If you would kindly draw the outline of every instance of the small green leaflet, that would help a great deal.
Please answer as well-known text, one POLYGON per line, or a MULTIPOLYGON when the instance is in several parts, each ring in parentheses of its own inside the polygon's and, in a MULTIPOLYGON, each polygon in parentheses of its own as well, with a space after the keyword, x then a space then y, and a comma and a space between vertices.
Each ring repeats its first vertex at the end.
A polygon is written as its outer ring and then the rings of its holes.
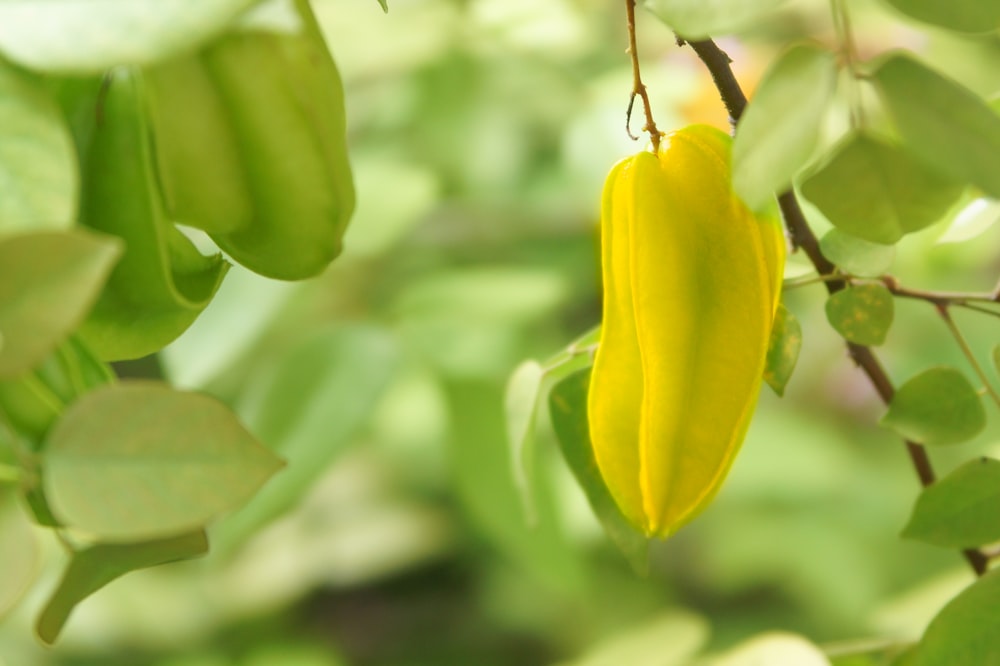
POLYGON ((915 19, 959 32, 976 33, 984 33, 994 31, 1000 28, 1000 4, 991 0, 950 0, 946 2, 939 0, 887 0, 890 4, 901 12, 915 19))
MULTIPOLYGON (((23 231, 69 227, 74 221, 79 191, 79 171, 72 139, 65 119, 54 101, 38 79, 33 79, 0 59, 0 135, 0 232, 23 231)), ((33 39, 40 35, 35 29, 33 39)))
POLYGON ((809 45, 797 45, 786 51, 765 75, 738 125, 733 145, 733 187, 750 208, 757 210, 765 206, 776 192, 787 189, 796 173, 810 159, 817 142, 821 122, 835 91, 837 72, 834 54, 824 49, 809 45))
POLYGON ((832 294, 828 299, 825 307, 827 318, 833 328, 848 341, 859 345, 876 346, 883 344, 894 317, 894 304, 892 295, 884 285, 872 283, 849 287, 832 294))
POLYGON ((36 632, 41 640, 50 645, 55 641, 76 605, 92 594, 119 577, 132 571, 204 555, 208 550, 208 540, 203 530, 156 540, 134 543, 111 544, 101 543, 74 553, 58 586, 47 603, 36 624, 36 632))
POLYGON ((1000 461, 990 458, 983 457, 969 462, 922 491, 916 502, 910 519, 902 533, 903 537, 917 540, 946 548, 972 548, 1000 541, 1000 461))
POLYGON ((0 329, 4 336, 4 345, 0 353, 0 379, 15 377, 38 364, 81 323, 96 299, 122 250, 122 242, 112 237, 79 229, 65 232, 47 231, 0 238, 0 329))
POLYGON ((996 631, 1000 623, 1000 604, 996 603, 1000 595, 1000 570, 993 570, 974 582, 946 605, 931 622, 927 628, 918 646, 915 658, 907 666, 976 666, 1000 663, 1000 632, 996 631))
POLYGON ((871 242, 834 228, 827 232, 820 240, 820 248, 824 256, 838 266, 842 271, 854 276, 865 277, 873 277, 881 275, 890 270, 895 256, 895 247, 871 242))
POLYGON ((897 242, 903 235, 925 228, 942 217, 962 193, 963 187, 929 169, 902 150, 880 138, 864 133, 853 133, 840 142, 826 162, 801 183, 801 191, 838 229, 873 243, 890 244, 897 242))
POLYGON ((179 392, 155 382, 125 382, 95 389, 71 405, 49 432, 41 457, 45 495, 58 521, 110 541, 133 541, 159 538, 196 528, 243 503, 284 464, 253 438, 225 405, 206 395, 179 392))
POLYGON ((994 198, 1000 198, 1000 116, 981 98, 965 87, 907 56, 896 53, 888 57, 875 71, 871 79, 901 134, 905 148, 929 167, 961 183, 972 183, 994 198))
POLYGON ((950 367, 936 367, 925 371, 907 381, 896 392, 886 413, 881 420, 882 425, 890 428, 906 439, 931 446, 957 444, 973 439, 986 425, 986 415, 981 399, 964 374, 950 367))
POLYGON ((802 343, 802 333, 801 326, 797 318, 785 307, 783 303, 779 303, 772 328, 763 376, 764 380, 779 396, 783 396, 785 388, 793 372, 797 362, 802 343))

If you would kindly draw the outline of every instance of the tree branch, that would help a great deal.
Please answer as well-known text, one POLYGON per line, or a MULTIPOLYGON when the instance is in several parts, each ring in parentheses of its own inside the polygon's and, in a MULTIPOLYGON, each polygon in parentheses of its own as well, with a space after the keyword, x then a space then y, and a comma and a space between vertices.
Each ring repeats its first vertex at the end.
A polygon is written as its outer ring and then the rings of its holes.
MULTIPOLYGON (((729 113, 731 124, 735 127, 744 111, 748 102, 731 68, 731 59, 711 39, 691 41, 678 36, 678 45, 689 44, 708 69, 724 104, 729 113)), ((822 254, 817 240, 803 214, 793 191, 789 189, 778 196, 779 204, 794 247, 802 248, 820 275, 833 274, 838 268, 822 254)), ((888 404, 892 399, 895 389, 877 357, 869 347, 847 343, 850 356, 868 378, 884 403, 888 404)), ((921 484, 926 487, 933 483, 936 477, 925 448, 916 442, 904 439, 908 455, 921 484)), ((966 560, 977 575, 985 573, 987 566, 987 557, 978 550, 970 549, 962 552, 966 560)), ((845 288, 845 280, 831 280, 824 282, 828 292, 832 294, 845 288)))

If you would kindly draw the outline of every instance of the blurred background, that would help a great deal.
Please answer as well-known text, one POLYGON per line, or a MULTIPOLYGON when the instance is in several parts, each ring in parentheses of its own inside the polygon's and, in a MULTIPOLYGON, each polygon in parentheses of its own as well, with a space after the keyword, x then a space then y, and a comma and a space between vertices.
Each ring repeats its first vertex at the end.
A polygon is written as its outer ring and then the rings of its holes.
MULTIPOLYGON (((959 555, 897 538, 919 487, 900 441, 876 425, 882 407, 822 313, 825 293, 819 284, 786 292, 786 305, 803 322, 804 342, 799 365, 782 400, 765 388, 747 442, 715 504, 670 541, 653 546, 649 575, 638 576, 604 536, 563 463, 543 417, 538 430, 537 511, 529 524, 513 479, 503 413, 504 383, 520 360, 548 357, 598 322, 600 306, 595 245, 600 187, 613 162, 642 148, 625 135, 625 110, 631 85, 622 2, 579 0, 391 0, 385 16, 374 0, 317 0, 314 4, 347 85, 350 138, 359 202, 343 255, 322 277, 301 285, 268 281, 234 265, 217 298, 194 326, 157 358, 118 367, 122 374, 161 375, 181 387, 209 392, 232 405, 255 433, 290 463, 247 507, 215 525, 209 558, 127 575, 79 606, 56 648, 45 651, 31 639, 30 624, 58 572, 60 549, 44 534, 42 583, 0 626, 0 664, 7 666, 456 666, 685 664, 697 653, 718 652, 764 631, 796 632, 835 651, 868 639, 913 640, 944 601, 972 579, 959 555)), ((891 271, 908 287, 987 291, 1000 275, 1000 227, 991 219, 956 229, 952 219, 903 240, 891 271)), ((880 3, 849 2, 861 53, 867 57, 897 47, 913 49, 984 95, 1000 91, 1000 41, 995 37, 959 38, 910 22, 880 3)), ((704 69, 657 18, 639 8, 639 51, 661 129, 702 121, 728 130, 726 115, 704 69)), ((799 39, 835 42, 826 1, 786 1, 767 23, 720 41, 748 91, 780 50, 799 39)), ((948 363, 972 373, 944 325, 925 302, 899 301, 896 322, 880 355, 896 383, 931 365, 948 363)), ((995 318, 957 311, 956 319, 983 363, 1000 338, 995 318)), ((941 474, 975 454, 998 451, 995 414, 986 433, 970 444, 933 454, 941 474)), ((831 108, 827 146, 846 125, 846 109, 831 108)), ((788 277, 809 274, 803 259, 791 257, 788 277)), ((810 220, 820 235, 829 226, 810 209, 810 220)))

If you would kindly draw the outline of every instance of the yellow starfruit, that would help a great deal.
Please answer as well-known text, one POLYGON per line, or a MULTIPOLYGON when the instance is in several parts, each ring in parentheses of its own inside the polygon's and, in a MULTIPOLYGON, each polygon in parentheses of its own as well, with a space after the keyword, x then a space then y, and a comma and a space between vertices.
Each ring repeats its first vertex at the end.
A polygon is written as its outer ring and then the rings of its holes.
POLYGON ((588 418, 596 462, 606 485, 625 517, 647 535, 666 538, 704 509, 721 486, 746 433, 759 392, 771 327, 779 296, 785 252, 784 238, 776 219, 755 216, 732 191, 730 172, 730 137, 712 127, 694 125, 665 136, 657 154, 645 150, 614 165, 604 186, 601 225, 601 250, 604 297, 601 337, 596 355, 588 401, 588 418))

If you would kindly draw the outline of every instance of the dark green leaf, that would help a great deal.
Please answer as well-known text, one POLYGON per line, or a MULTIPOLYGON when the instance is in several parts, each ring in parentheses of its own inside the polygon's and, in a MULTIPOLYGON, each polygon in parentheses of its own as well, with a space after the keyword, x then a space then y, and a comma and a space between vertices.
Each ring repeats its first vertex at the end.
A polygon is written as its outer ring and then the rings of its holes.
POLYGON ((549 397, 549 404, 552 423, 564 457, 571 471, 583 490, 595 514, 612 540, 625 556, 636 571, 643 573, 648 569, 648 540, 627 521, 618 508, 610 494, 598 469, 590 441, 587 411, 587 398, 591 372, 588 368, 576 372, 555 385, 549 397))
POLYGON ((190 49, 216 34, 259 0, 201 0, 197 2, 165 2, 161 0, 129 0, 125 2, 80 3, 72 1, 38 2, 31 0, 8 0, 0 3, 0 50, 10 59, 34 69, 72 73, 98 73, 115 65, 150 62, 168 55, 190 49))
POLYGON ((755 24, 786 0, 716 0, 710 3, 703 0, 646 0, 645 6, 675 32, 687 39, 699 39, 727 34, 755 24))
POLYGON ((40 639, 51 645, 57 638, 69 616, 77 604, 112 581, 132 571, 204 555, 208 550, 208 541, 203 530, 187 534, 137 543, 117 544, 99 544, 74 553, 58 586, 46 605, 37 622, 36 631, 40 639))
POLYGON ((799 169, 807 162, 816 145, 821 121, 834 93, 837 76, 834 54, 824 49, 807 45, 798 45, 785 52, 765 75, 738 125, 733 145, 733 185, 737 194, 753 209, 759 209, 768 203, 776 192, 786 189, 799 169))
POLYGON ((93 126, 89 141, 81 141, 81 160, 84 165, 80 212, 80 224, 123 238, 126 244, 124 254, 112 272, 107 285, 79 332, 98 356, 106 360, 138 358, 157 351, 181 334, 209 303, 230 265, 218 254, 204 256, 166 217, 153 167, 145 105, 138 76, 133 70, 118 68, 110 71, 103 95, 97 102, 83 89, 73 98, 78 106, 70 111, 101 121, 93 126))
POLYGON ((271 481, 242 509, 226 519, 213 534, 213 541, 220 552, 227 552, 261 526, 292 507, 353 440, 374 409, 397 368, 399 351, 396 341, 382 329, 363 325, 352 325, 317 332, 279 358, 273 371, 256 381, 257 390, 238 407, 248 426, 263 442, 286 460, 288 466, 271 481))
POLYGON ((783 396, 785 388, 794 370, 802 344, 802 334, 801 327, 796 317, 785 307, 783 303, 779 303, 772 328, 763 379, 779 396, 783 396))
POLYGON ((972 183, 994 198, 1000 198, 1000 116, 989 107, 986 102, 966 88, 907 56, 896 54, 885 60, 875 72, 873 79, 883 101, 895 121, 904 141, 904 147, 930 167, 962 183, 972 183))
POLYGON ((883 344, 894 317, 894 304, 892 296, 886 287, 880 284, 863 284, 846 288, 833 294, 828 298, 825 308, 828 321, 848 342, 864 345, 876 346, 883 344))
POLYGON ((944 478, 923 490, 916 502, 910 519, 901 536, 948 548, 973 548, 1000 540, 1000 461, 983 457, 965 464, 944 478))
MULTIPOLYGON (((56 104, 40 84, 0 60, 0 137, 0 233, 41 228, 65 228, 72 224, 76 212, 79 178, 73 144, 67 125, 56 104)), ((29 39, 38 39, 38 31, 34 30, 32 35, 29 39)))
POLYGON ((977 392, 962 373, 950 367, 938 367, 927 370, 909 380, 898 389, 881 421, 882 425, 889 427, 905 438, 927 445, 944 445, 961 443, 971 439, 985 427, 986 417, 984 408, 977 392))
POLYGON ((840 230, 874 243, 892 244, 904 235, 924 228, 939 219, 962 193, 962 187, 930 170, 901 149, 871 135, 857 133, 850 135, 840 143, 828 161, 802 183, 801 192, 840 230))
POLYGON ((918 647, 916 657, 912 662, 912 666, 982 666, 1000 664, 1000 606, 1000 570, 994 570, 973 583, 947 604, 931 622, 924 634, 918 647))
POLYGON ((903 13, 918 20, 960 32, 981 33, 997 30, 1000 26, 1000 4, 989 0, 950 0, 946 2, 939 0, 887 0, 890 4, 903 13))
POLYGON ((4 345, 0 352, 0 378, 11 378, 35 366, 78 326, 92 305, 121 251, 121 243, 112 237, 76 230, 69 232, 40 232, 0 238, 0 329, 4 337, 4 345))
POLYGON ((282 465, 276 457, 258 443, 223 404, 207 396, 175 391, 164 385, 148 382, 135 382, 98 388, 71 405, 49 433, 42 454, 44 492, 58 520, 67 525, 86 530, 106 540, 128 540, 149 539, 196 528, 245 502, 282 465))
POLYGON ((895 256, 895 246, 874 243, 836 229, 832 229, 820 239, 820 247, 823 254, 843 271, 854 276, 868 277, 881 275, 890 269, 895 256))

